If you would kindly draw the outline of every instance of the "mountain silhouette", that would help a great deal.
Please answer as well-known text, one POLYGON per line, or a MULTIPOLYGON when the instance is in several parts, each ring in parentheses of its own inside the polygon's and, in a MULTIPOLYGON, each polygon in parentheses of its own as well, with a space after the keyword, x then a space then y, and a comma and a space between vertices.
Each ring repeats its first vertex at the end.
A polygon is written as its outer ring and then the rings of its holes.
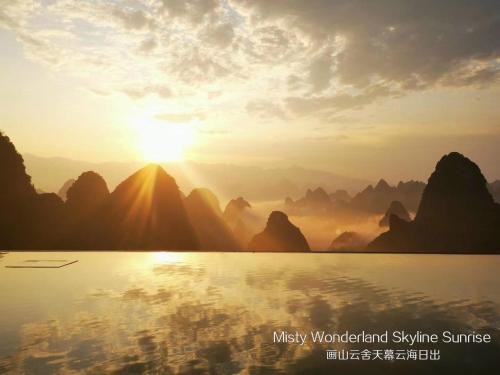
POLYGON ((69 179, 62 185, 57 194, 65 201, 67 198, 67 193, 70 187, 74 184, 76 180, 74 179, 69 179))
POLYGON ((33 212, 37 194, 29 176, 26 172, 23 159, 7 136, 0 132, 0 249, 20 249, 29 248, 31 240, 33 228, 33 212))
POLYGON ((95 220, 93 246, 104 249, 187 250, 198 250, 200 246, 183 204, 181 194, 175 180, 158 165, 150 165, 143 168, 124 181, 110 194, 97 214, 95 220))
POLYGON ((288 252, 293 252, 310 251, 310 248, 305 238, 298 227, 294 226, 289 220, 285 213, 278 211, 273 211, 269 216, 265 230, 256 235, 250 242, 248 248, 249 251, 265 251, 288 252))
POLYGON ((356 232, 352 231, 347 231, 342 233, 333 240, 328 250, 335 251, 360 251, 364 249, 368 241, 363 236, 356 232))
POLYGON ((81 174, 68 189, 65 205, 67 219, 66 228, 66 232, 61 244, 62 248, 77 249, 91 249, 98 244, 92 243, 95 234, 95 230, 99 221, 100 210, 110 194, 106 182, 100 175, 92 171, 88 171, 81 174))
POLYGON ((381 192, 389 192, 393 191, 394 188, 389 185, 384 179, 380 179, 378 183, 376 185, 374 189, 374 191, 381 192))
POLYGON ((379 222, 379 226, 381 227, 385 227, 389 226, 389 220, 391 215, 394 215, 405 221, 411 221, 410 215, 404 206, 400 201, 392 201, 389 207, 384 216, 379 222))
POLYGON ((238 197, 238 198, 230 200, 226 206, 223 215, 226 222, 232 230, 234 236, 242 248, 246 249, 250 241, 257 232, 259 227, 262 227, 262 221, 252 210, 250 203, 242 197, 238 197))
POLYGON ((330 200, 335 203, 343 203, 345 204, 350 202, 351 198, 350 194, 345 190, 341 189, 340 189, 338 190, 337 190, 333 193, 329 194, 330 200))
POLYGON ((304 197, 295 201, 288 197, 285 200, 285 209, 289 214, 296 215, 306 215, 310 214, 319 215, 331 213, 333 209, 333 202, 328 193, 323 188, 319 187, 313 190, 307 189, 304 197))
POLYGON ((400 181, 396 187, 397 191, 397 197, 393 200, 399 200, 409 211, 415 212, 418 208, 421 200, 422 194, 426 186, 425 182, 411 180, 406 182, 400 181))
POLYGON ((500 203, 500 180, 493 181, 495 182, 490 183, 488 187, 491 194, 496 203, 500 203))
POLYGON ((314 190, 308 189, 307 191, 304 199, 305 199, 310 202, 313 202, 317 204, 327 204, 331 202, 329 195, 326 192, 323 188, 319 187, 318 188, 314 190))
POLYGON ((391 186, 382 178, 374 187, 370 185, 362 191, 354 196, 349 205, 354 209, 361 211, 377 214, 383 214, 392 201, 399 201, 411 211, 415 211, 417 208, 421 198, 422 193, 425 187, 425 183, 417 181, 399 182, 397 186, 391 186))
POLYGON ((101 206, 109 195, 110 194, 105 180, 98 174, 92 171, 82 173, 78 178, 70 187, 67 192, 66 206, 70 216, 76 219, 84 218, 95 212, 97 208, 101 206))
POLYGON ((390 218, 390 230, 382 234, 369 244, 368 248, 372 250, 395 251, 433 252, 496 253, 500 252, 500 205, 495 203, 487 187, 487 183, 478 166, 473 162, 457 152, 453 152, 441 158, 433 172, 423 193, 421 202, 415 218, 412 222, 406 222, 393 215, 390 218))
POLYGON ((200 244, 200 250, 217 251, 237 251, 241 250, 239 244, 234 237, 233 233, 228 224, 224 221, 222 212, 220 208, 219 201, 215 194, 208 189, 198 188, 192 191, 184 200, 184 202, 189 219, 195 231, 200 244))
POLYGON ((348 218, 363 215, 384 214, 392 201, 399 201, 412 212, 417 210, 425 184, 424 182, 415 181, 399 182, 397 186, 391 186, 382 178, 375 186, 369 185, 351 198, 350 194, 345 190, 337 190, 333 193, 329 194, 322 188, 317 188, 314 190, 308 189, 304 197, 294 200, 289 197, 285 198, 284 209, 289 215, 305 216, 310 215, 342 217, 348 218))
POLYGON ((64 206, 63 200, 55 193, 38 194, 35 198, 33 208, 31 212, 33 226, 29 235, 29 249, 49 250, 59 248, 62 239, 68 227, 68 216, 64 206))
POLYGON ((229 223, 233 223, 237 221, 241 216, 244 211, 251 208, 250 203, 242 197, 238 197, 238 198, 230 200, 226 206, 224 210, 223 216, 225 220, 229 223))
MULTIPOLYGON (((139 170, 120 184, 110 194, 105 180, 96 172, 85 172, 67 189, 65 202, 55 193, 37 193, 25 168, 23 159, 7 136, 0 132, 0 246, 0 250, 50 249, 127 250, 235 250, 248 247, 252 251, 310 251, 309 246, 300 229, 293 225, 282 211, 273 211, 269 217, 265 229, 250 240, 258 221, 248 202, 241 197, 230 201, 222 214, 217 196, 207 189, 194 189, 186 198, 180 191, 175 180, 158 165, 150 165, 139 170)), ((500 253, 500 206, 491 195, 498 194, 500 182, 487 183, 478 166, 463 155, 455 152, 444 156, 438 163, 427 184, 415 181, 401 182, 396 186, 391 186, 383 179, 374 186, 369 186, 349 202, 347 192, 335 193, 335 199, 323 189, 308 190, 303 198, 296 201, 287 198, 287 205, 314 207, 337 215, 343 209, 358 207, 366 212, 378 210, 382 204, 390 206, 382 223, 388 219, 390 229, 368 244, 368 250, 395 252, 500 253), (420 202, 414 221, 408 221, 407 203, 420 202)), ((332 242, 331 249, 358 249, 363 239, 355 232, 345 232, 332 242)))

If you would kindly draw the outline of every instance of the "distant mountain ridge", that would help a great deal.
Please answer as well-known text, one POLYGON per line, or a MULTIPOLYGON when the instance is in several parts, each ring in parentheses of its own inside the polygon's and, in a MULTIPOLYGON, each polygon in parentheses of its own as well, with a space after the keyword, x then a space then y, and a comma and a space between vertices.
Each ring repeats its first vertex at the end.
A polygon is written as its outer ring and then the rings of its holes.
MULTIPOLYGON (((371 181, 348 177, 325 171, 309 169, 296 166, 284 168, 266 168, 247 166, 186 162, 184 163, 165 163, 161 164, 176 180, 181 190, 186 193, 199 186, 204 186, 217 193, 222 200, 228 200, 236 196, 242 196, 250 200, 280 200, 287 196, 297 196, 309 186, 323 186, 331 190, 339 187, 356 192, 371 181)), ((79 161, 56 157, 52 158, 41 157, 30 154, 24 154, 26 168, 36 187, 49 192, 58 192, 64 182, 89 170, 95 171, 105 178, 111 189, 140 168, 144 167, 145 163, 137 162, 117 162, 95 163, 79 161)))
MULTIPOLYGON (((136 171, 110 192, 102 175, 93 171, 83 172, 68 188, 66 201, 54 193, 37 193, 24 166, 24 160, 7 137, 0 132, 0 242, 0 250, 216 250, 236 251, 244 248, 247 241, 256 231, 258 223, 249 202, 241 197, 230 201, 223 213, 217 197, 209 189, 195 189, 187 196, 181 192, 175 179, 159 165, 148 165, 136 171)), ((455 151, 442 157, 425 186, 414 221, 405 221, 410 217, 401 202, 393 201, 388 210, 389 229, 367 245, 368 251, 440 253, 500 253, 500 204, 496 204, 492 195, 499 186, 498 182, 488 184, 479 167, 469 159, 455 151)), ((247 249, 251 251, 310 251, 309 243, 299 227, 295 226, 284 212, 273 210, 269 216, 265 228, 250 240, 247 249)), ((325 189, 308 190, 304 198, 298 201, 287 199, 288 204, 304 203, 321 209, 328 204, 349 206, 356 197, 364 197, 365 209, 373 207, 370 203, 377 203, 396 194, 413 194, 424 184, 413 181, 392 186, 382 179, 374 186, 369 186, 351 200, 346 192, 338 191, 329 195, 325 189)), ((346 230, 331 243, 330 249, 361 250, 366 236, 351 230, 346 230)), ((307 228, 306 218, 291 218, 307 228)))
POLYGON ((409 221, 411 220, 410 216, 408 212, 402 203, 398 201, 392 201, 384 216, 379 222, 379 226, 384 227, 390 226, 389 225, 390 216, 394 215, 405 221, 409 221))
POLYGON ((374 187, 370 185, 353 197, 350 203, 353 208, 363 211, 380 214, 384 213, 387 208, 394 201, 399 201, 410 211, 416 211, 420 202, 421 196, 426 185, 424 182, 411 180, 405 182, 401 181, 395 186, 391 186, 382 178, 374 187))
POLYGON ((324 188, 320 187, 313 190, 308 189, 303 197, 295 201, 288 197, 285 200, 285 209, 287 213, 295 215, 323 215, 321 214, 333 215, 348 211, 352 211, 367 214, 384 214, 391 203, 396 201, 400 202, 411 211, 416 211, 421 198, 422 193, 425 187, 425 183, 418 181, 401 181, 395 186, 391 186, 382 178, 375 186, 369 185, 351 198, 349 194, 344 190, 337 190, 329 195, 324 188))

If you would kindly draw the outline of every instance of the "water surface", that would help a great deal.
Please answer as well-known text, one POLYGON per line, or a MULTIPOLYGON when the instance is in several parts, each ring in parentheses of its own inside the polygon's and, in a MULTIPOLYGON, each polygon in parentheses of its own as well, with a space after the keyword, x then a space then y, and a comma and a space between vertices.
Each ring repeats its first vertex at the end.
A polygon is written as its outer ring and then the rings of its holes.
MULTIPOLYGON (((328 374, 337 371, 344 374, 375 373, 385 374, 444 373, 492 374, 500 367, 500 256, 337 254, 170 253, 128 252, 88 252, 78 253, 20 252, 0 255, 0 373, 52 374, 81 373, 97 374, 106 373, 127 374, 156 373, 212 374, 323 373, 328 374), (422 344, 416 348, 439 348, 441 355, 440 361, 326 361, 325 349, 365 349, 368 344, 273 344, 273 331, 308 332, 312 330, 374 332, 397 330, 435 332, 441 331, 490 333, 494 340, 492 344, 422 344), (8 268, 4 266, 23 263, 28 260, 79 260, 73 264, 58 269, 8 268)), ((377 344, 377 348, 408 348, 403 346, 377 344)))

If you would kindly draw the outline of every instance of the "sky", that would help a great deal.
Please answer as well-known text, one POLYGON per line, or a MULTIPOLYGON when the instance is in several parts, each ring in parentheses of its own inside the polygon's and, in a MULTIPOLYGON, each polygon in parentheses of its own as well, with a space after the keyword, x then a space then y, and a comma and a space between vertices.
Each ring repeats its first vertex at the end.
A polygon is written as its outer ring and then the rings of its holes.
POLYGON ((106 1, 74 0, 0 0, 0 128, 14 141, 20 152, 95 162, 142 160, 151 161, 178 160, 271 167, 297 165, 370 179, 426 179, 441 156, 452 151, 460 151, 479 164, 488 179, 500 178, 498 145, 500 141, 500 1, 490 0, 407 0, 383 0, 372 2, 357 0, 121 0, 106 1))

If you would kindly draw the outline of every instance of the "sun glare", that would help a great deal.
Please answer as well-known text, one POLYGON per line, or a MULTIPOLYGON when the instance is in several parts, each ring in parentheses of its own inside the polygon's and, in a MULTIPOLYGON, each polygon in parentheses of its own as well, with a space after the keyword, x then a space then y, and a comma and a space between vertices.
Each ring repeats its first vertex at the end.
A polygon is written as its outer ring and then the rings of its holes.
POLYGON ((159 123, 144 124, 141 128, 142 136, 142 150, 144 159, 149 162, 157 162, 179 161, 184 159, 187 149, 194 143, 196 134, 192 124, 187 123, 181 124, 159 123))
POLYGON ((181 263, 186 260, 185 259, 184 255, 180 253, 168 252, 156 252, 152 254, 153 262, 153 264, 157 265, 160 264, 164 264, 181 263))

